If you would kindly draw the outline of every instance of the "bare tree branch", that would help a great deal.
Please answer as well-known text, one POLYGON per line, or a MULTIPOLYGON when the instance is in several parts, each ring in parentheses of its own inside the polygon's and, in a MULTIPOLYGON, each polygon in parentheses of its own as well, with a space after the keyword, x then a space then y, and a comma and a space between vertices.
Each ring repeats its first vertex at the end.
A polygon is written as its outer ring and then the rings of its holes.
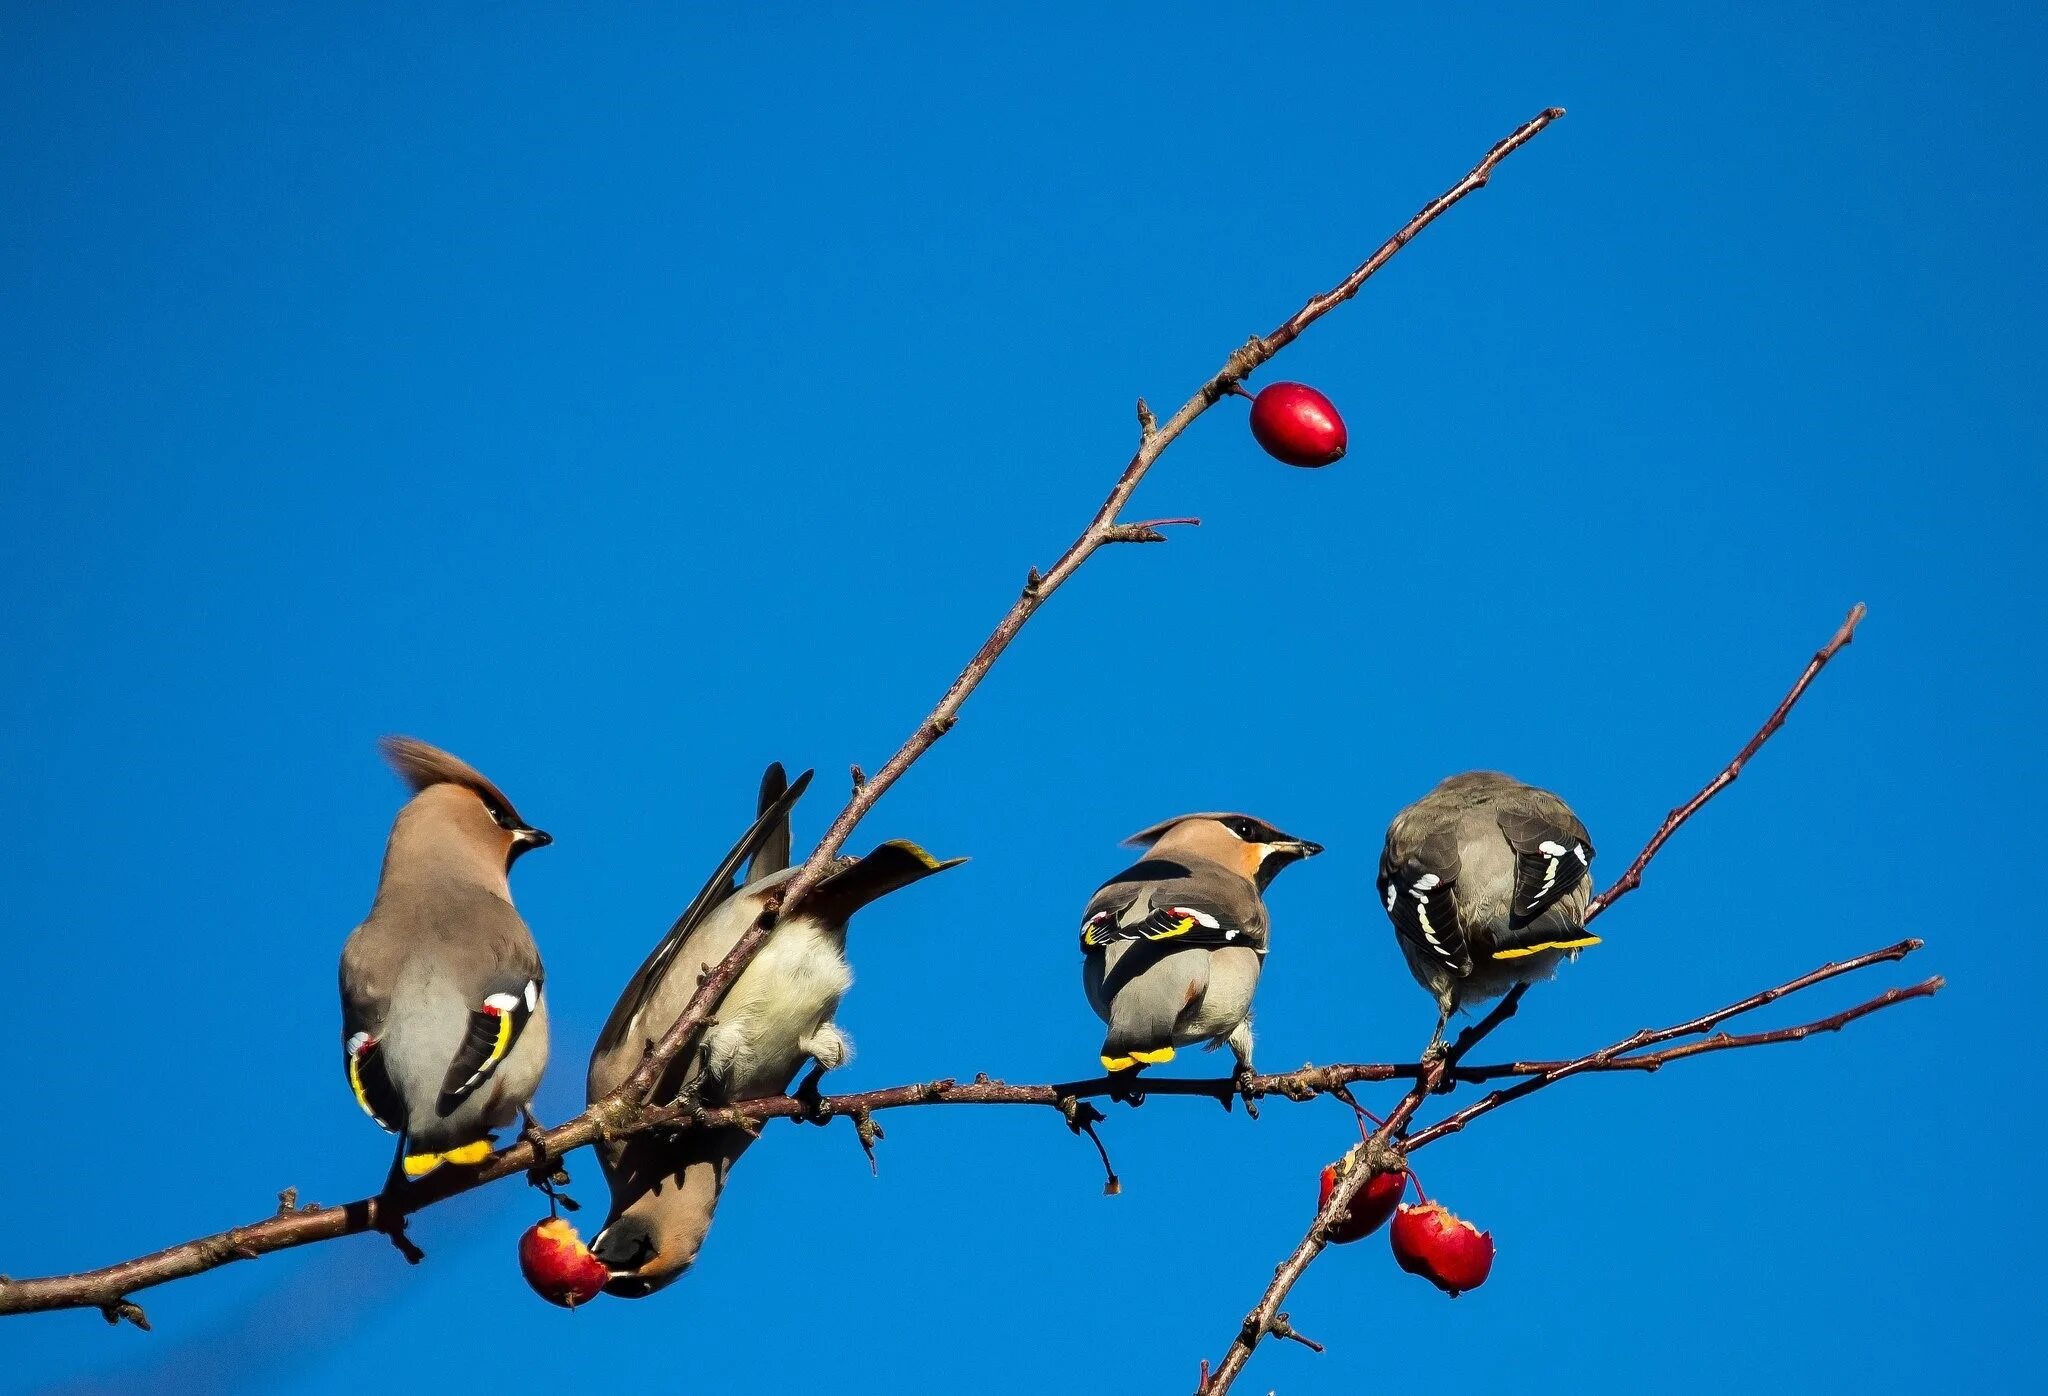
MULTIPOLYGON (((1514 1086, 1498 1090, 1402 1141, 1408 1154, 1461 1130, 1473 1119, 1571 1076, 1593 1071, 1638 1070, 1653 1072, 1674 1061, 1710 1052, 1801 1041, 1817 1032, 1836 1031, 1856 1020, 1903 1001, 1931 996, 1946 985, 1942 976, 1933 976, 1914 985, 1894 988, 1833 1015, 1790 1027, 1744 1034, 1723 1034, 1657 1052, 1628 1055, 1645 1044, 1709 1032, 1711 1025, 1749 1011, 1770 1000, 1761 995, 1691 1023, 1652 1032, 1647 1030, 1576 1059, 1546 1064, 1514 1086)), ((1773 998, 1830 977, 1885 960, 1902 958, 1895 947, 1844 962, 1770 992, 1773 998)), ((1529 1063, 1514 1063, 1498 1069, 1501 1074, 1522 1075, 1529 1063)), ((1908 954, 1923 942, 1904 942, 1908 954)))
POLYGON ((1640 885, 1644 870, 1671 836, 1725 787, 1736 781, 1744 766, 1780 728, 1817 675, 1838 652, 1853 641, 1855 630, 1866 615, 1866 607, 1860 602, 1851 607, 1843 624, 1823 647, 1817 651, 1794 685, 1752 738, 1722 770, 1688 802, 1670 811, 1653 836, 1617 881, 1590 901, 1586 918, 1589 922, 1640 885))
MULTIPOLYGON (((1222 1396, 1245 1366, 1258 1343, 1273 1331, 1273 1321, 1290 1290, 1327 1243, 1327 1226, 1346 1211, 1376 1172, 1384 1171, 1417 1111, 1431 1093, 1472 1077, 1459 1069, 1466 1054, 1516 1013, 1528 986, 1518 983, 1480 1021, 1460 1033, 1435 1069, 1421 1077, 1363 1146, 1372 1167, 1350 1169, 1334 1189, 1301 1242, 1282 1264, 1203 1387, 1204 1396, 1222 1396)), ((1644 869, 1675 832, 1736 777, 1746 762, 1778 731, 1820 670, 1851 640, 1866 611, 1858 602, 1832 638, 1812 658, 1791 689, 1738 754, 1692 799, 1672 810, 1616 883, 1589 901, 1588 923, 1640 884, 1644 869)), ((1462 1128, 1469 1119, 1573 1074, 1614 1068, 1622 1047, 1567 1062, 1541 1064, 1529 1080, 1490 1095, 1475 1106, 1404 1142, 1411 1149, 1462 1128)), ((1821 970, 1689 1024, 1628 1039, 1638 1047, 1710 1029, 1713 1024, 1840 973, 1911 953, 1921 942, 1909 941, 1821 970)), ((1908 990, 1898 990, 1831 1020, 1729 1046, 1793 1040, 1842 1024, 1903 999, 1934 993, 1942 981, 1934 979, 1908 990)), ((1717 1049, 1697 1045, 1675 1056, 1717 1049)), ((1644 1060, 1631 1069, 1655 1070, 1655 1065, 1644 1060)))
POLYGON ((396 1195, 368 1198, 333 1209, 311 1205, 92 1272, 22 1281, 0 1280, 0 1315, 65 1307, 100 1307, 114 1318, 141 1319, 141 1310, 125 1299, 133 1291, 279 1250, 378 1229, 401 1241, 405 1216, 445 1198, 514 1174, 524 1174, 596 1139, 640 1132, 664 1118, 649 1097, 668 1065, 683 1050, 765 942, 778 915, 794 909, 828 872, 855 827, 893 783, 953 726, 964 703, 1036 610, 1100 548, 1113 543, 1164 541, 1160 528, 1197 520, 1166 519, 1124 524, 1117 518, 1157 459, 1195 419, 1298 337, 1309 325, 1352 296, 1421 231, 1469 193, 1484 186, 1500 162, 1564 114, 1554 107, 1538 114, 1493 147, 1473 170, 1425 207, 1336 286, 1312 298, 1270 334, 1244 344, 1164 423, 1140 400, 1138 449, 1083 532, 1043 574, 1033 568, 1020 595, 926 718, 872 777, 854 767, 852 794, 798 872, 717 967, 705 976, 681 1016, 617 1090, 571 1121, 515 1142, 473 1170, 444 1169, 396 1195))
POLYGON ((777 916, 797 906, 829 870, 854 829, 885 792, 954 725, 965 702, 1037 609, 1103 545, 1123 541, 1164 541, 1154 527, 1118 524, 1118 516, 1157 459, 1200 415, 1297 338, 1308 326, 1351 297, 1413 238, 1464 197, 1487 184, 1497 165, 1565 113, 1552 107, 1530 119, 1490 149, 1477 166, 1427 205, 1338 284, 1308 301, 1270 334, 1243 344, 1168 420, 1158 424, 1149 408, 1140 409, 1140 441, 1135 454, 1086 528, 1044 574, 1034 569, 1016 601, 930 713, 873 776, 855 790, 797 874, 701 985, 675 1023, 613 1094, 593 1108, 614 1128, 629 1121, 632 1107, 646 1100, 668 1065, 698 1031, 765 941, 777 916))
MULTIPOLYGON (((270 1218, 80 1275, 0 1282, 0 1314, 95 1306, 129 1322, 143 1319, 142 1310, 124 1297, 134 1290, 284 1249, 389 1226, 388 1200, 375 1196, 333 1208, 298 1203, 295 1189, 286 1189, 270 1218)), ((1886 994, 1833 1016, 1794 1027, 1737 1036, 1723 1035, 1653 1053, 1631 1054, 1674 1038, 1705 1034, 1724 1021, 1853 970, 1905 957, 1923 943, 1911 939, 1819 970, 1672 1028, 1641 1031, 1618 1043, 1569 1061, 1502 1063, 1454 1070, 1457 1080, 1476 1083, 1508 1077, 1527 1078, 1422 1131, 1404 1143, 1409 1152, 1463 1128, 1470 1119, 1570 1076, 1596 1072, 1652 1070, 1688 1055, 1799 1040, 1941 987, 1939 978, 1886 994)), ((950 1078, 823 1097, 815 1102, 786 1095, 747 1101, 716 1109, 665 1108, 647 1111, 641 1129, 755 1127, 777 1118, 825 1121, 844 1115, 859 1129, 878 1111, 925 1106, 1015 1106, 1047 1108, 1073 1119, 1075 1103, 1127 1093, 1131 1083, 1104 1076, 1066 1083, 1015 1085, 980 1077, 965 1083, 950 1078)), ((1255 1093, 1305 1101, 1358 1083, 1405 1079, 1419 1082, 1430 1068, 1421 1063, 1359 1063, 1322 1066, 1253 1077, 1248 1086, 1255 1093)), ((1146 1096, 1213 1099, 1227 1108, 1240 1092, 1234 1077, 1161 1080, 1145 1083, 1146 1096)), ((495 1156, 487 1167, 495 1178, 522 1171, 530 1162, 522 1144, 495 1156)), ((550 1157, 585 1124, 580 1121, 546 1132, 550 1157)), ((445 1197, 474 1183, 442 1189, 445 1197)), ((1075 1132, 1092 1134, 1083 1117, 1075 1132)))

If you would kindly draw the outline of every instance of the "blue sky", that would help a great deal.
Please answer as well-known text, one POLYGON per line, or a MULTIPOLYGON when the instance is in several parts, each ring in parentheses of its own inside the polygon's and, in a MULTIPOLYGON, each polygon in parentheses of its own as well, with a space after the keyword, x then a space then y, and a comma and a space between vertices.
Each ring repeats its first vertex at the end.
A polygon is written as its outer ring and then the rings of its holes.
MULTIPOLYGON (((1245 1390, 1341 1390, 1423 1362, 1476 1389, 1629 1391, 1714 1380, 1755 1390, 2004 1386, 2034 1320, 2040 1118, 2028 1095, 2041 941, 2022 910, 2039 875, 2042 210, 2033 131, 2048 21, 2035 6, 1840 6, 1246 7, 654 10, 45 7, 0 10, 0 547, 0 838, 10 854, 0 1089, 13 1173, 0 1269, 20 1276, 101 1263, 266 1213, 279 1187, 335 1203, 376 1186, 389 1153, 340 1082, 332 965, 368 901, 398 786, 373 755, 379 733, 412 731, 477 761, 558 844, 519 865, 514 887, 548 959, 558 1047, 541 1112, 576 1110, 584 1054, 618 987, 740 826, 766 760, 821 770, 798 834, 821 830, 849 761, 877 765, 1099 499, 1132 447, 1132 399, 1175 404, 1237 344, 1333 281, 1510 128, 1549 103, 1572 112, 1263 375, 1315 382, 1348 416, 1352 454, 1320 473, 1266 460, 1226 402, 1168 453, 1134 510, 1205 519, 1164 546, 1104 554, 1028 630, 949 736, 855 838, 906 836, 974 861, 856 923, 847 1089, 953 1073, 1054 1080, 1091 1071, 1100 1030, 1081 997, 1072 928, 1127 832, 1185 808, 1244 807, 1331 849, 1275 888, 1276 944, 1258 1005, 1262 1065, 1413 1056, 1431 1023, 1369 889, 1385 819, 1449 771, 1494 765, 1558 789, 1588 821, 1608 874, 1735 749, 1854 600, 1872 607, 1863 635, 1741 781, 1671 847, 1589 953, 1497 1039, 1514 1056, 1590 1047, 1913 933, 1926 953, 1762 1017, 1787 1022, 1939 970, 1947 992, 1804 1045, 1565 1085, 1424 1155, 1429 1189, 1495 1232, 1501 1256, 1489 1286, 1450 1304, 1368 1242, 1326 1256, 1287 1307, 1330 1351, 1264 1350, 1245 1390)), ((872 1180, 848 1132, 775 1127, 743 1163, 697 1271, 657 1300, 558 1313, 523 1290, 512 1251, 539 1198, 505 1185, 420 1218, 421 1269, 372 1239, 308 1249, 145 1294, 153 1335, 72 1313, 0 1322, 1 1386, 353 1392, 471 1367, 534 1389, 593 1390, 622 1366, 710 1390, 1189 1390, 1311 1217, 1317 1168, 1354 1136, 1340 1105, 1272 1103, 1259 1121, 1159 1098, 1106 1127, 1126 1195, 1102 1198, 1094 1154, 1047 1115, 1004 1111, 898 1113, 872 1180)))

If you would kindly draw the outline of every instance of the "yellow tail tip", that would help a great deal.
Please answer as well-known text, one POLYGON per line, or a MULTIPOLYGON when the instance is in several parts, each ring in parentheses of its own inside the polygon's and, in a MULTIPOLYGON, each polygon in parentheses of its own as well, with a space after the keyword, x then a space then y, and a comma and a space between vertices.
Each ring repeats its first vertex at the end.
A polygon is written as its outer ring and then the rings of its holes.
POLYGON ((402 1160, 402 1168, 407 1180, 416 1180, 426 1176, 443 1164, 470 1166, 480 1164, 490 1157, 493 1150, 493 1142, 488 1136, 443 1152, 426 1152, 405 1155, 402 1160))
POLYGON ((1138 1062, 1151 1065, 1161 1064, 1172 1061, 1175 1057, 1175 1049, 1170 1046, 1148 1051, 1134 1051, 1131 1055, 1138 1062))
POLYGON ((1107 1071, 1114 1072, 1129 1070, 1136 1064, 1131 1057, 1122 1057, 1103 1055, 1098 1058, 1102 1065, 1107 1071))
POLYGON ((441 1156, 444 1161, 454 1164, 472 1166, 483 1162, 493 1153, 493 1141, 487 1136, 444 1152, 441 1156))
POLYGON ((1491 958, 1498 960, 1521 958, 1549 951, 1560 951, 1577 950, 1600 943, 1600 936, 1586 935, 1576 939, 1552 941, 1535 945, 1501 950, 1494 952, 1491 958))

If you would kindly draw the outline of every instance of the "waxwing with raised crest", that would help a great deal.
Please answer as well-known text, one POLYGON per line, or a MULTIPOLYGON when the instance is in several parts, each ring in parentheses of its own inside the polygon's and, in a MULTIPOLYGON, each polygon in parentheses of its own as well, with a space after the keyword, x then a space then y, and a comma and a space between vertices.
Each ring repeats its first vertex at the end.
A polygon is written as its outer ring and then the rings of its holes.
POLYGON ((496 784, 450 753, 409 737, 389 737, 381 743, 384 757, 415 793, 393 823, 373 908, 344 945, 340 966, 343 1068, 358 1105, 380 1126, 401 1136, 393 1175, 415 1180, 443 1163, 476 1164, 490 1154, 490 1131, 511 1122, 531 1102, 548 1058, 544 969, 533 938, 510 897, 508 869, 525 851, 551 843, 551 836, 527 824, 496 784))

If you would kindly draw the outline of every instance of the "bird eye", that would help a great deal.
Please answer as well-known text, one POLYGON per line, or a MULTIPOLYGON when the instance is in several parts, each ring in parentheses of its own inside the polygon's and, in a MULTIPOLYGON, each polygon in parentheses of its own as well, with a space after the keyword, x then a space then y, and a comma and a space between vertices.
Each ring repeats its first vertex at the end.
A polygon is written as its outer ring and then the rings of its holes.
POLYGON ((1256 842, 1260 841, 1255 827, 1252 821, 1241 817, 1237 817, 1226 821, 1226 826, 1236 835, 1247 842, 1256 842))

